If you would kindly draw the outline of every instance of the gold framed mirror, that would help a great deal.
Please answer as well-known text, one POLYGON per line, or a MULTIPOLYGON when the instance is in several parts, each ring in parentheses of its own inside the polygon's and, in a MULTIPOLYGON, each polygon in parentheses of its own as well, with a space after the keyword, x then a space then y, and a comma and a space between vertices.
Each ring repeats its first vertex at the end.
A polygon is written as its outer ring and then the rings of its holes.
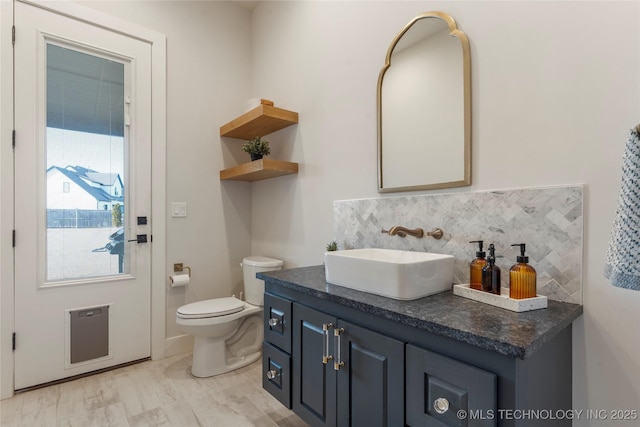
POLYGON ((465 33, 458 29, 454 18, 444 12, 426 12, 412 19, 395 38, 388 49, 384 65, 379 74, 377 89, 378 147, 378 192, 413 191, 466 186, 471 184, 471 83, 469 42, 465 33))

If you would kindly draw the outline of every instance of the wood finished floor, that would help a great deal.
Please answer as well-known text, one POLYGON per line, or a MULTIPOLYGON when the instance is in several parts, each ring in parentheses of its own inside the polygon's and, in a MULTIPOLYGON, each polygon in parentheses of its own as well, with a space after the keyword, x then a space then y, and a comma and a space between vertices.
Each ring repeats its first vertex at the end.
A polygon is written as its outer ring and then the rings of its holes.
POLYGON ((286 426, 308 426, 297 416, 261 388, 262 374, 261 360, 243 368, 226 374, 204 379, 196 378, 190 375, 191 354, 184 354, 157 361, 148 361, 68 382, 17 394, 13 398, 0 401, 0 427, 71 426, 84 427, 171 426, 184 427, 197 426, 234 427, 257 426, 263 427, 286 426))

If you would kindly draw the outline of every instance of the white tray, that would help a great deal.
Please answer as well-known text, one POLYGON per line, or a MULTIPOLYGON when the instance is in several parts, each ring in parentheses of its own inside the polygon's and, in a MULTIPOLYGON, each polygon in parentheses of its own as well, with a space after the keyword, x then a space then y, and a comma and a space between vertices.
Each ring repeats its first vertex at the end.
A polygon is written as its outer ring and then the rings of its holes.
POLYGON ((498 295, 483 291, 472 289, 469 284, 458 284, 453 287, 453 294, 456 295, 516 312, 523 312, 547 308, 547 297, 539 295, 535 297, 523 299, 515 299, 509 298, 509 288, 501 288, 501 295, 498 295))

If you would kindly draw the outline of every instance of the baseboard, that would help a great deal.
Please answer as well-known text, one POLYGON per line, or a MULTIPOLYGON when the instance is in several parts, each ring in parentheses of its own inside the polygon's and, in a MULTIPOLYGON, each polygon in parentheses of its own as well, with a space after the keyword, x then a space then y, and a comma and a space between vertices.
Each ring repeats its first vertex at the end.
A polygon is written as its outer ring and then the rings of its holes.
POLYGON ((165 357, 168 357, 193 351, 194 341, 194 336, 189 334, 185 334, 174 337, 167 338, 165 342, 165 357))

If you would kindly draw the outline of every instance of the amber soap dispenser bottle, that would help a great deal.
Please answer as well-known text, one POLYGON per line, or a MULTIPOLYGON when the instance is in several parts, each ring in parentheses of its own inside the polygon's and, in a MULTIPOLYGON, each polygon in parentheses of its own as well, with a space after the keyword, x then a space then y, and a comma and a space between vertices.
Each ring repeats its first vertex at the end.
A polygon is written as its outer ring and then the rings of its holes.
POLYGON ((510 280, 510 286, 509 297, 515 299, 520 299, 536 297, 537 293, 536 286, 537 275, 536 271, 532 266, 528 264, 528 257, 524 255, 526 247, 524 243, 514 244, 510 246, 520 246, 521 255, 517 257, 517 263, 511 267, 509 274, 510 280))
POLYGON ((496 256, 495 255, 495 248, 493 244, 489 244, 489 255, 487 258, 487 265, 483 268, 482 273, 482 290, 488 292, 499 295, 501 294, 501 272, 499 267, 495 263, 496 256))
POLYGON ((478 243, 479 249, 476 253, 476 258, 471 261, 470 266, 470 288, 478 290, 482 290, 482 272, 483 268, 487 265, 487 261, 485 257, 486 254, 483 250, 483 243, 482 239, 477 241, 472 241, 469 243, 478 243))

